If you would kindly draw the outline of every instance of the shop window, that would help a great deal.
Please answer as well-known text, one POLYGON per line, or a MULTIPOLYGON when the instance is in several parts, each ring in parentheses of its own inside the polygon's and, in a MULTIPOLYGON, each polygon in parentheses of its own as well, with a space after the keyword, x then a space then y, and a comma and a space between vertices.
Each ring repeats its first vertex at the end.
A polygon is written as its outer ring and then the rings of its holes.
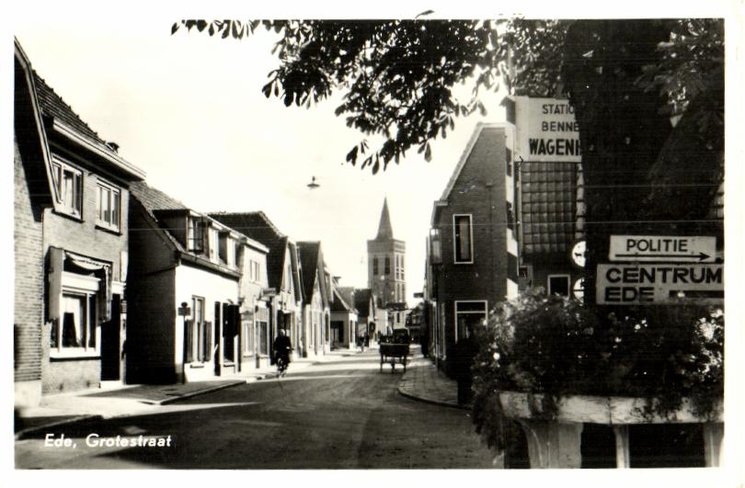
POLYGON ((58 202, 61 204, 61 210, 66 213, 78 217, 82 217, 83 185, 83 178, 82 171, 57 158, 52 162, 54 184, 56 189, 58 202))
POLYGON ((471 215, 453 215, 454 263, 473 263, 473 258, 472 253, 473 249, 472 240, 472 219, 471 215))
POLYGON ((121 204, 121 191, 115 187, 99 181, 97 188, 97 225, 113 230, 118 231, 120 228, 121 204))
POLYGON ((484 323, 487 317, 487 301, 455 301, 456 340, 468 337, 473 331, 475 327, 484 323))
POLYGON ((63 291, 60 305, 61 309, 60 319, 53 323, 50 333, 50 346, 53 353, 82 353, 89 354, 98 352, 99 346, 97 330, 96 295, 92 292, 79 292, 63 291))

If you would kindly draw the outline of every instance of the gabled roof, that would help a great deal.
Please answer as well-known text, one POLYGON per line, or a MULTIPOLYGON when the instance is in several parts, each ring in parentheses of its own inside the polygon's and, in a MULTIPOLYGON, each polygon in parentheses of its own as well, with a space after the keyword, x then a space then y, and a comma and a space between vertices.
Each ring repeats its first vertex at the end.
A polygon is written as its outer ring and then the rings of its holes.
POLYGON ((360 316, 370 316, 372 312, 370 309, 370 305, 373 298, 372 290, 368 288, 363 289, 356 289, 354 293, 354 304, 360 316))
POLYGON ((281 288, 283 275, 286 268, 285 258, 290 238, 280 232, 277 228, 261 210, 256 212, 234 213, 210 213, 210 217, 246 236, 259 242, 269 248, 269 253, 267 257, 267 263, 268 285, 278 290, 281 288))
POLYGON ((34 72, 34 79, 40 110, 51 133, 55 133, 66 139, 71 141, 101 158, 131 179, 138 180, 144 179, 145 172, 122 158, 118 153, 118 146, 114 143, 105 141, 86 123, 82 120, 64 100, 51 88, 41 76, 34 72))
POLYGON ((25 178, 31 197, 45 205, 53 205, 54 198, 52 194, 50 155, 34 82, 34 75, 30 62, 17 39, 14 39, 15 57, 14 67, 15 71, 14 112, 14 134, 25 170, 25 178))
POLYGON ((334 294, 334 299, 331 305, 331 311, 344 312, 356 312, 352 302, 348 302, 338 288, 334 288, 333 292, 334 294))
POLYGON ((442 195, 439 201, 446 201, 450 195, 460 174, 468 160, 470 155, 474 148, 483 130, 487 128, 506 128, 506 125, 502 123, 487 123, 479 122, 476 126, 473 133, 466 146, 453 173, 450 178, 442 195))
POLYGON ((328 301, 328 297, 326 287, 325 273, 321 248, 321 243, 318 241, 306 241, 297 243, 297 247, 302 271, 301 278, 304 295, 307 302, 312 299, 315 280, 318 278, 321 295, 324 297, 324 301, 328 301))
MULTIPOLYGON (((142 206, 150 219, 157 225, 158 219, 156 212, 164 210, 179 210, 188 211, 188 206, 159 190, 149 186, 143 181, 133 182, 130 186, 130 196, 142 206)), ((173 247, 176 250, 183 253, 187 252, 178 240, 169 232, 163 230, 161 233, 173 247)))

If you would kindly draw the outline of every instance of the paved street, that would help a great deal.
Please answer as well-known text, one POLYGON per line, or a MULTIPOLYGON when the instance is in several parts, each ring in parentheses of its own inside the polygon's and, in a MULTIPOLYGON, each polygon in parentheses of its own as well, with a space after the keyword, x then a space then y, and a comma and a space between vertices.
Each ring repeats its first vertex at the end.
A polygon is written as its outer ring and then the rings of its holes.
POLYGON ((401 371, 391 374, 389 366, 380 374, 377 351, 339 356, 333 360, 294 371, 291 364, 288 376, 279 380, 270 379, 229 388, 150 409, 131 416, 89 421, 55 428, 16 442, 16 464, 18 468, 274 468, 311 469, 492 468, 492 455, 473 432, 469 411, 413 400, 398 394, 401 371), (76 447, 45 447, 45 435, 52 432, 60 444, 68 438, 76 447), (102 440, 112 445, 88 446, 85 438, 102 440), (122 446, 128 442, 149 442, 162 446, 122 446))

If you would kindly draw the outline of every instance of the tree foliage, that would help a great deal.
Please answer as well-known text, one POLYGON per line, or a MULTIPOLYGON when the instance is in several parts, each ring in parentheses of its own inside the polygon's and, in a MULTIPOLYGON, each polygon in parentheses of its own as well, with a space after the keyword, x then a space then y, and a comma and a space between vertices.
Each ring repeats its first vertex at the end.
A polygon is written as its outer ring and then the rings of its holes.
POLYGON ((370 150, 367 137, 349 151, 345 158, 349 163, 371 168, 374 173, 392 162, 398 163, 411 148, 431 159, 430 141, 438 137, 445 138, 454 127, 456 118, 484 108, 477 95, 479 88, 496 88, 500 73, 500 61, 505 58, 504 46, 498 43, 495 21, 434 21, 412 20, 362 21, 273 21, 259 22, 186 20, 173 25, 173 33, 184 27, 226 38, 245 38, 261 27, 272 29, 281 36, 273 49, 279 60, 279 67, 269 73, 269 82, 262 88, 265 96, 281 98, 285 105, 309 106, 327 98, 337 89, 346 92, 335 114, 345 118, 346 124, 366 136, 379 135, 385 139, 379 147, 370 150), (474 91, 467 101, 460 102, 454 93, 455 86, 472 78, 476 81, 474 91))

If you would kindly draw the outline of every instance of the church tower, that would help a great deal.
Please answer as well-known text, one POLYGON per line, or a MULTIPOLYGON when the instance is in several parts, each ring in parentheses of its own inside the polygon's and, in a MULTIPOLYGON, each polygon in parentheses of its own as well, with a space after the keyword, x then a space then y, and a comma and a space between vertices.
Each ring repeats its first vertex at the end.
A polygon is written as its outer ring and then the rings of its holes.
POLYGON ((373 239, 367 241, 368 263, 368 287, 373 290, 383 307, 388 308, 405 309, 406 295, 405 272, 405 242, 394 238, 388 207, 386 198, 383 205, 377 236, 373 239))

